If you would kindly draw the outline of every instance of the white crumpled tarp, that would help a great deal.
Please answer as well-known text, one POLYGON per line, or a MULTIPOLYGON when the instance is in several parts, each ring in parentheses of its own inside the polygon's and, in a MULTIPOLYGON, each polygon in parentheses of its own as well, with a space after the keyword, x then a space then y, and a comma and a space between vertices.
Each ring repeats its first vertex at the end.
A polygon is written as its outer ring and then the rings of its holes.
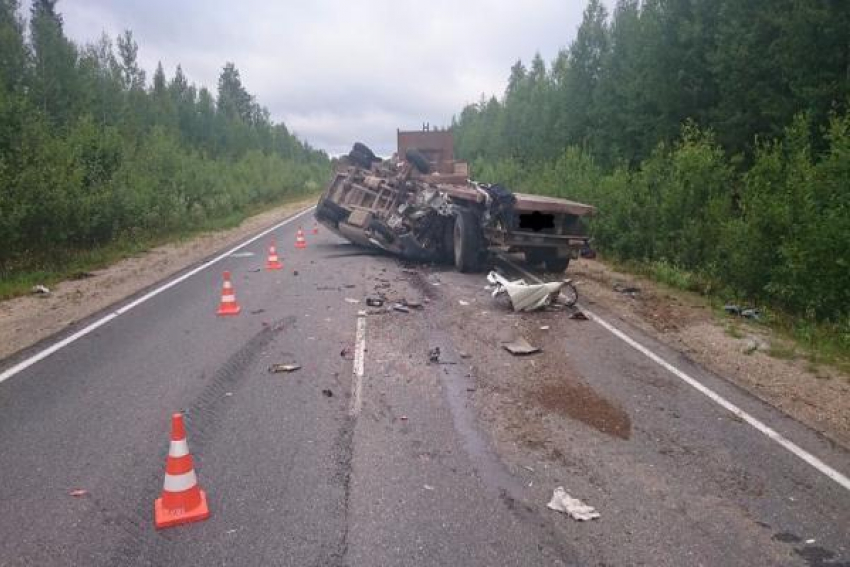
POLYGON ((570 496, 563 487, 557 487, 554 492, 552 498, 546 507, 559 512, 566 513, 576 520, 585 521, 600 518, 600 514, 591 506, 585 504, 579 500, 570 496))
POLYGON ((557 298, 562 288, 567 282, 552 282, 540 284, 528 284, 523 279, 510 281, 492 270, 486 278, 494 287, 492 294, 494 297, 502 293, 508 293, 514 311, 531 311, 544 308, 552 304, 557 298))

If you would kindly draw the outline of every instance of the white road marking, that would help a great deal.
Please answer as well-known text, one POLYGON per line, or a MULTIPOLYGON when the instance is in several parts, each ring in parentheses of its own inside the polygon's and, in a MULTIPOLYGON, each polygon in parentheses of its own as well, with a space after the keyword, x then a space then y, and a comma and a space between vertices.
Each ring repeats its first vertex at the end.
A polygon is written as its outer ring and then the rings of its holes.
MULTIPOLYGON (((597 315, 582 307, 583 312, 601 326, 620 339, 698 391, 790 452, 844 488, 850 491, 850 478, 822 461, 815 456, 786 438, 778 432, 707 387, 697 380, 665 360, 660 356, 627 335, 597 315)), ((541 279, 506 258, 502 257, 503 261, 529 278, 541 284, 541 279)))
POLYGON ((352 400, 351 402, 350 415, 356 417, 360 413, 362 405, 362 386, 365 367, 366 324, 366 315, 362 312, 358 315, 357 322, 355 340, 355 348, 353 364, 352 400))
POLYGON ((0 373, 0 383, 1 383, 90 333, 114 319, 167 290, 181 283, 196 274, 208 268, 248 245, 276 230, 292 222, 315 208, 314 205, 265 230, 227 251, 199 266, 106 315, 74 333, 0 373))

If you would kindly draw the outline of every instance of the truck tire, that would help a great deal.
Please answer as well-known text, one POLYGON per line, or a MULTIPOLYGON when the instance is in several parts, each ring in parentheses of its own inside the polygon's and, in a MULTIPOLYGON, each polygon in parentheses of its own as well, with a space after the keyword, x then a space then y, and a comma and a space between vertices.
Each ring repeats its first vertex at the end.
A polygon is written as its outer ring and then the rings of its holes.
POLYGON ((425 155, 417 149, 411 148, 406 151, 405 157, 408 162, 414 165, 419 172, 423 174, 428 174, 431 170, 431 166, 425 155))
POLYGON ((543 264, 548 272, 561 273, 566 271, 570 261, 570 257, 559 257, 555 248, 529 248, 524 251, 525 260, 528 265, 535 267, 543 264))
POLYGON ((530 248, 525 250, 524 249, 524 254, 525 260, 528 265, 532 267, 538 267, 546 261, 547 257, 546 250, 539 248, 530 248))
POLYGON ((483 236, 476 216, 473 212, 461 209, 456 213, 453 234, 454 263, 457 269, 465 273, 478 271, 482 264, 481 260, 483 247, 483 236))
POLYGON ((360 142, 356 142, 353 146, 352 150, 348 153, 348 158, 350 162, 364 169, 370 169, 373 163, 381 160, 375 156, 375 155, 369 147, 360 142))
POLYGON ((569 265, 570 261, 570 257, 550 257, 544 260, 544 263, 547 270, 554 273, 562 273, 566 271, 569 265))

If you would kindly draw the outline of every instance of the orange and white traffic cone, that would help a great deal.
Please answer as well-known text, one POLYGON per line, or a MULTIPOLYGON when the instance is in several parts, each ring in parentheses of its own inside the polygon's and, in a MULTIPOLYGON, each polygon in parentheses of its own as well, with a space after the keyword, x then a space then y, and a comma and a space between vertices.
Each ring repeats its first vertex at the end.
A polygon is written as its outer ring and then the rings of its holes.
POLYGON ((276 245, 274 240, 270 243, 266 266, 266 270, 279 270, 283 268, 283 264, 279 260, 276 250, 276 245))
POLYGON ((218 309, 217 314, 221 316, 232 315, 237 315, 240 313, 241 309, 236 300, 235 291, 231 282, 229 271, 225 271, 223 275, 224 280, 220 305, 218 309))
POLYGON ((176 412, 172 417, 172 429, 170 446, 166 464, 163 490, 160 498, 155 500, 154 509, 155 528, 160 529, 207 519, 210 515, 204 491, 200 489, 193 465, 193 460, 188 448, 182 414, 176 412))
POLYGON ((312 230, 312 234, 314 235, 318 235, 319 233, 319 228, 317 222, 314 221, 314 225, 312 230))
POLYGON ((300 226, 297 231, 296 236, 295 249, 303 249, 307 248, 307 245, 303 230, 300 226))

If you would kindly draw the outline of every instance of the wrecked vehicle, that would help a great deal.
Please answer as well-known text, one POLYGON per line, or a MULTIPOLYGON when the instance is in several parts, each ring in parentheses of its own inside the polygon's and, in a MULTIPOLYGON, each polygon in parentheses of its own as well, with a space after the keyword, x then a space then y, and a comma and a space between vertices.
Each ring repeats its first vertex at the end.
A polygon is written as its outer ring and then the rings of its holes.
POLYGON ((502 186, 479 183, 469 180, 467 163, 454 160, 452 131, 423 129, 423 131, 398 132, 398 152, 389 160, 379 159, 365 144, 356 143, 349 154, 340 160, 333 179, 319 200, 315 214, 317 220, 338 234, 356 244, 376 248, 413 260, 453 263, 462 272, 483 270, 491 252, 522 252, 530 265, 544 264, 549 271, 562 273, 588 242, 584 219, 594 213, 593 207, 563 199, 512 192, 502 186))

